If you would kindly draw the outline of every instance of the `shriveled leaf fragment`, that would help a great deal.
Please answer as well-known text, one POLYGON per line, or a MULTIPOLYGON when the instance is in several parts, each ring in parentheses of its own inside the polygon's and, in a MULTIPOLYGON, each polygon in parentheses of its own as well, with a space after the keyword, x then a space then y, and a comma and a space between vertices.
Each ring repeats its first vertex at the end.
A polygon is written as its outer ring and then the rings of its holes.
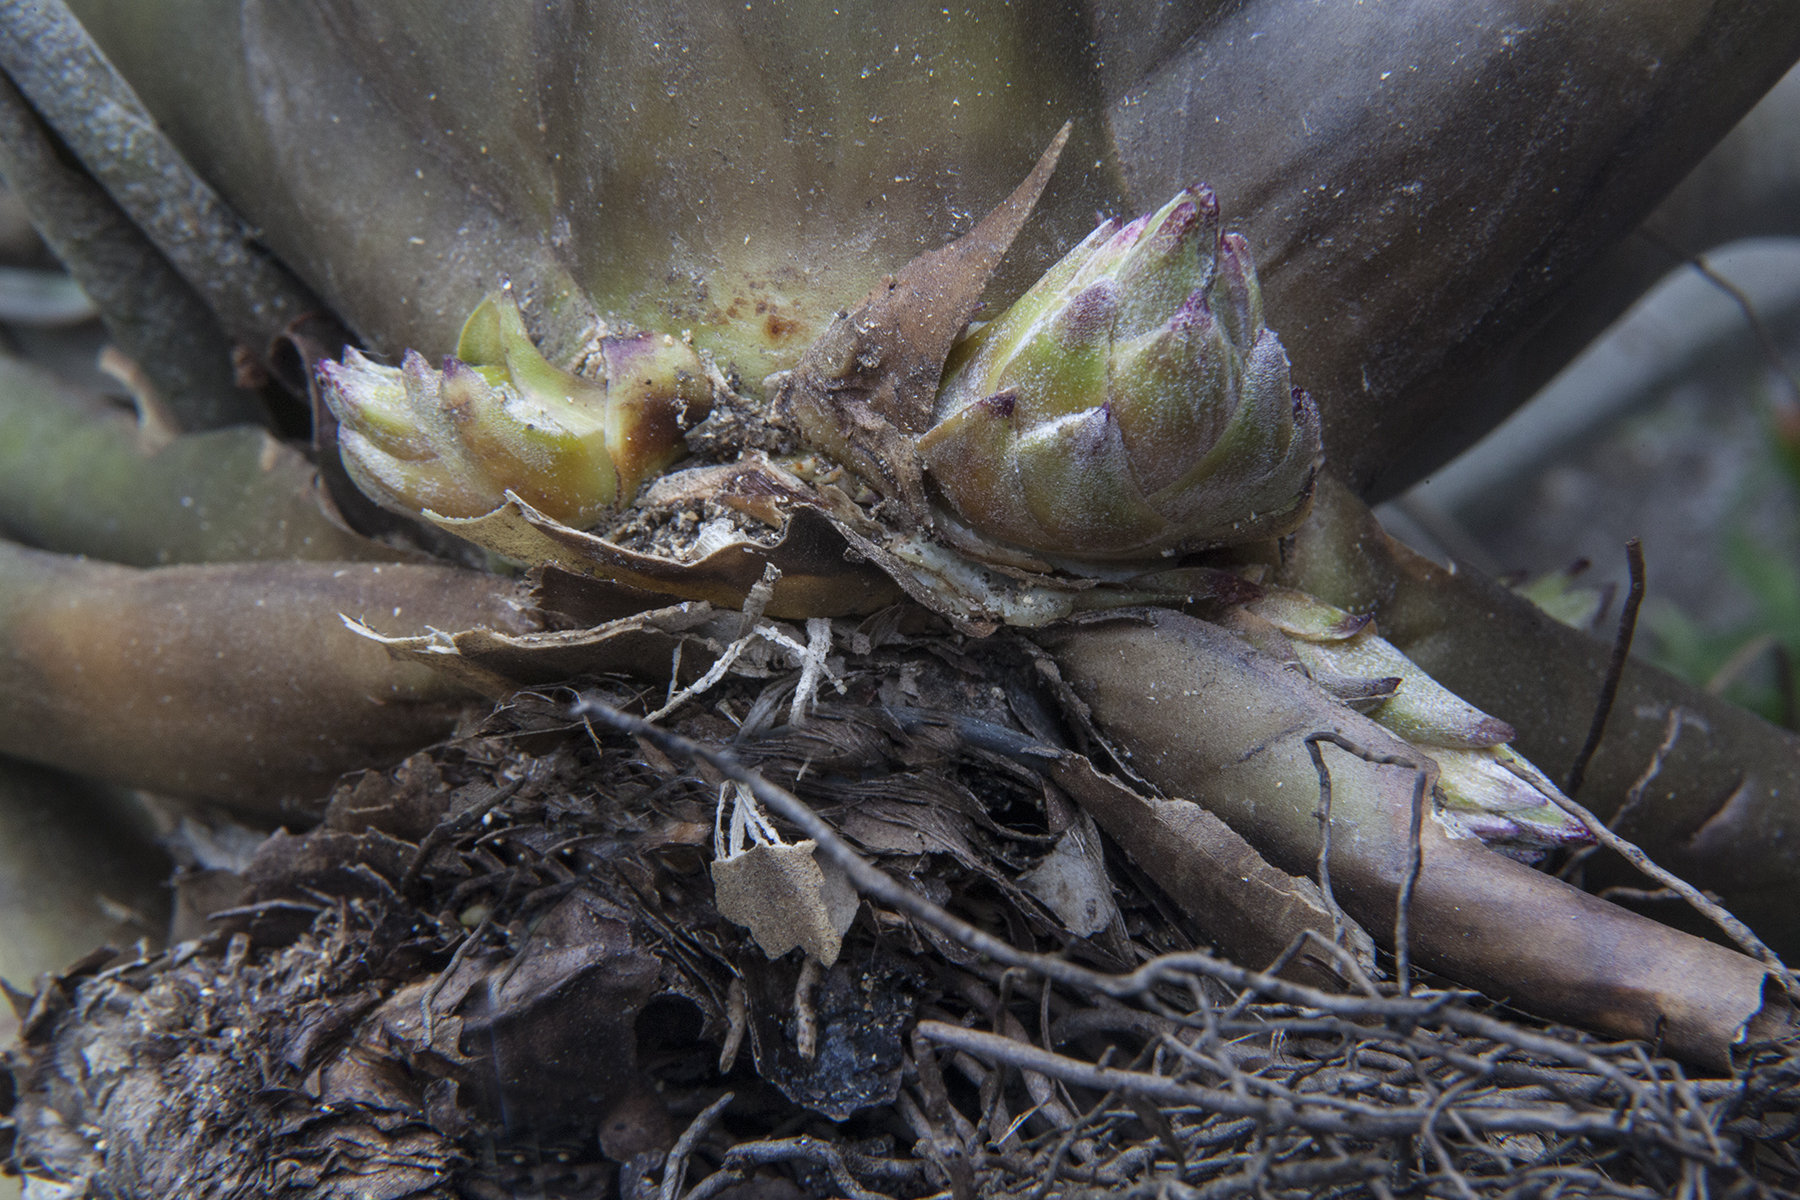
POLYGON ((810 507, 796 505, 783 536, 771 546, 742 540, 689 563, 629 550, 596 535, 574 529, 541 512, 514 494, 500 508, 471 520, 438 519, 440 527, 513 560, 535 564, 553 564, 567 572, 674 597, 708 601, 723 608, 740 608, 770 564, 782 572, 765 612, 774 617, 867 614, 888 606, 899 594, 892 581, 877 570, 848 558, 845 539, 829 519, 810 507))
POLYGON ((703 670, 716 655, 705 638, 692 632, 718 618, 714 609, 703 602, 690 602, 623 617, 588 628, 515 634, 483 628, 396 637, 385 636, 359 622, 345 619, 350 630, 385 647, 396 660, 428 666, 490 697, 499 698, 523 686, 552 683, 578 676, 618 672, 653 678, 668 675, 680 649, 682 668, 689 677, 703 670))
POLYGON ((816 842, 806 840, 791 844, 759 844, 733 857, 715 861, 711 868, 717 908, 726 919, 748 928, 760 948, 771 958, 778 958, 798 946, 827 967, 835 963, 858 902, 854 891, 840 873, 827 874, 814 857, 816 842))
POLYGON ((1093 936, 1109 926, 1117 911, 1111 896, 1111 883, 1102 864, 1086 851, 1078 834, 1071 832, 1060 837, 1050 855, 1019 878, 1019 885, 1045 904, 1073 934, 1084 937, 1093 936))
POLYGON ((771 960, 801 945, 810 957, 828 967, 836 963, 843 937, 854 918, 860 900, 840 868, 813 858, 817 843, 810 839, 786 844, 766 818, 750 791, 739 783, 722 787, 715 822, 714 859, 711 868, 717 909, 725 918, 750 929, 758 945, 771 960))

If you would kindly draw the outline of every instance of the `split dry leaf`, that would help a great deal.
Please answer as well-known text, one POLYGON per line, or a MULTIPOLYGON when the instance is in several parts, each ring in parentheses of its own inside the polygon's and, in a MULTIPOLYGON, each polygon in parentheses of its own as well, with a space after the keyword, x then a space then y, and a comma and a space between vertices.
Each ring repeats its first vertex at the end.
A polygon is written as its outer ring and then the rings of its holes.
POLYGON ((580 676, 623 673, 651 679, 668 678, 673 671, 689 683, 717 659, 721 646, 696 631, 725 619, 734 627, 742 622, 740 614, 722 614, 704 602, 689 602, 674 606, 652 609, 582 629, 517 633, 485 628, 389 637, 359 622, 345 620, 352 631, 382 646, 398 661, 414 663, 439 671, 483 695, 499 699, 523 687, 558 682, 580 676))
MULTIPOLYGON (((1144 797, 1093 766, 1085 756, 1070 754, 1054 763, 1051 776, 1216 943, 1230 960, 1267 968, 1309 931, 1330 940, 1334 935, 1333 917, 1317 884, 1303 875, 1292 875, 1272 865, 1247 840, 1199 803, 1144 797)), ((1308 944, 1279 974, 1313 986, 1342 987, 1342 968, 1308 944)), ((1366 970, 1373 966, 1373 941, 1359 925, 1346 921, 1347 949, 1366 970)))
POLYGON ((1092 938, 1114 928, 1123 920, 1113 895, 1114 887, 1106 865, 1097 827, 1091 816, 1070 804, 1064 797, 1047 792, 1045 800, 1050 817, 1050 829, 1061 832, 1050 852, 1039 864, 1020 875, 1017 884, 1052 911, 1068 931, 1078 937, 1092 938))
POLYGON ((725 608, 740 608, 771 564, 781 572, 764 612, 773 617, 869 614, 891 605, 898 594, 892 582, 879 572, 848 558, 844 539, 831 522, 811 507, 795 507, 780 539, 770 546, 746 540, 727 546, 693 563, 625 549, 599 536, 568 527, 539 512, 509 492, 507 504, 484 516, 465 520, 437 519, 438 526, 507 558, 535 565, 550 564, 568 573, 657 595, 707 601, 725 608))

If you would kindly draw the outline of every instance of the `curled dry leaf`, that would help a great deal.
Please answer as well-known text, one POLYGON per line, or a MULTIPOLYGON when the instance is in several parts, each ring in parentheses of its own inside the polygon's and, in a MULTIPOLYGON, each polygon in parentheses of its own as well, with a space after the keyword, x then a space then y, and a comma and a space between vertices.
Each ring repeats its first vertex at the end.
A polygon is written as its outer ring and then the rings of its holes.
MULTIPOLYGON (((678 660, 680 678, 691 681, 719 654, 719 643, 697 632, 723 615, 704 602, 691 602, 638 613, 584 629, 519 633, 477 628, 452 633, 436 630, 421 635, 386 636, 360 622, 344 618, 348 629, 382 646, 398 661, 416 663, 440 671, 482 694, 496 699, 528 686, 552 683, 580 676, 621 672, 648 678, 667 677, 678 660)), ((734 631, 739 617, 729 617, 734 631)))
POLYGON ((536 564, 551 564, 570 574, 637 589, 649 594, 708 601, 724 608, 740 608, 771 565, 781 573, 765 611, 773 617, 867 614, 888 606, 898 595, 892 582, 880 572, 847 559, 845 539, 834 524, 812 507, 796 507, 781 538, 770 546, 744 539, 690 563, 630 550, 597 536, 561 524, 510 493, 504 506, 487 515, 467 520, 438 519, 439 526, 510 559, 536 564))
POLYGON ((915 441, 929 427, 941 375, 952 344, 970 320, 993 273, 1036 204, 1069 137, 1071 126, 1065 123, 1026 179, 970 232, 945 247, 913 259, 903 270, 879 282, 861 303, 833 320, 779 387, 774 401, 811 443, 851 469, 886 496, 897 500, 910 521, 923 522, 927 506, 915 441))
MULTIPOLYGON (((1069 754, 1055 762, 1051 775, 1105 831, 1126 848, 1138 865, 1216 940, 1222 952, 1233 961, 1267 967, 1309 931, 1330 940, 1335 934, 1333 919, 1316 882, 1275 867, 1232 828, 1199 803, 1144 797, 1098 769, 1084 756, 1069 754)), ((1309 944, 1280 974, 1314 986, 1343 987, 1342 968, 1309 944)), ((1374 966, 1374 942, 1355 921, 1347 921, 1345 947, 1366 970, 1374 966)))

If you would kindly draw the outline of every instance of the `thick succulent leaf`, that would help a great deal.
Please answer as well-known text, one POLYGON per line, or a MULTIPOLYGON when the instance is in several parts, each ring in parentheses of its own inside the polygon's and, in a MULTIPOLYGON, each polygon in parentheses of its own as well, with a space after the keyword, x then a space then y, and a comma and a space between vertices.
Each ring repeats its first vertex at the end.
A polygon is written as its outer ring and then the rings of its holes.
POLYGON ((1365 496, 1373 504, 1397 494, 1474 444, 1547 383, 1640 298, 1678 266, 1668 246, 1697 255, 1745 238, 1800 234, 1800 70, 1791 69, 1645 219, 1642 226, 1657 238, 1629 237, 1610 247, 1565 289, 1554 317, 1511 348, 1478 385, 1463 392, 1407 450, 1385 466, 1365 496))
MULTIPOLYGON (((1147 610, 1039 633, 1101 728, 1126 751, 1133 767, 1168 794, 1198 802, 1233 826, 1278 868, 1297 873, 1314 870, 1320 846, 1319 779, 1304 739, 1315 733, 1336 734, 1372 755, 1420 762, 1420 753, 1215 626, 1167 611, 1147 610)), ((1626 911, 1447 831, 1428 815, 1421 830, 1423 869, 1412 899, 1410 947, 1416 961, 1463 984, 1504 996, 1528 1011, 1621 1036, 1659 1039, 1668 1052, 1724 1070, 1747 1023, 1762 1009, 1766 968, 1755 960, 1626 911)), ((1412 769, 1374 765, 1329 745, 1323 751, 1332 781, 1332 876, 1337 901, 1375 936, 1391 945, 1396 897, 1407 868, 1412 769)))
POLYGON ((888 5, 853 15, 815 4, 744 7, 720 0, 646 9, 624 1, 544 10, 405 4, 77 1, 75 7, 183 150, 280 254, 378 349, 448 351, 457 319, 503 276, 517 279, 553 360, 575 349, 597 307, 653 328, 689 328, 747 379, 792 362, 843 302, 992 203, 1063 116, 1078 118, 1069 170, 1045 202, 1052 220, 1008 269, 1015 292, 1117 194, 1106 135, 1140 203, 1203 177, 1243 219, 1302 384, 1320 397, 1334 461, 1364 484, 1452 403, 1772 85, 1800 49, 1800 9, 1739 2, 1703 9, 1672 0, 1626 11, 1592 6, 1552 10, 1526 21, 1504 0, 1417 0, 1377 12, 1275 3, 1093 13, 1085 24, 1062 9, 888 5))
MULTIPOLYGON (((25 989, 44 972, 61 971, 99 945, 123 946, 151 931, 131 920, 131 912, 154 925, 167 910, 167 854, 134 826, 119 794, 103 787, 78 785, 64 775, 16 760, 0 762, 0 902, 8 916, 0 928, 0 978, 25 989), (99 896, 111 902, 107 907, 95 902, 99 896)), ((0 1009, 0 1038, 12 1044, 17 1026, 11 1009, 0 1009)))
POLYGON ((300 453, 253 425, 169 437, 154 421, 141 422, 103 398, 83 393, 38 369, 0 356, 0 526, 41 548, 135 566, 274 559, 387 561, 407 556, 401 550, 357 536, 327 521, 316 503, 313 468, 300 453))
POLYGON ((1442 414, 1452 412, 1505 348, 1535 329, 1602 249, 1634 227, 1800 55, 1800 7, 1739 1, 1709 6, 1666 0, 1623 7, 1586 5, 1523 9, 1511 0, 1415 0, 1376 8, 1253 0, 1226 10, 1149 18, 1136 9, 1095 21, 1111 131, 1133 199, 1152 203, 1195 178, 1207 180, 1240 224, 1257 261, 1271 319, 1293 359, 1296 380, 1320 401, 1330 458, 1351 485, 1361 487, 1442 414))
POLYGON ((234 809, 279 818, 295 804, 315 804, 343 771, 392 762, 450 731, 471 692, 420 666, 393 663, 380 649, 345 629, 339 614, 350 614, 390 633, 479 626, 525 632, 523 589, 492 576, 437 565, 279 562, 132 569, 0 544, 0 751, 123 785, 210 800, 234 809))
POLYGON ((1014 278, 1027 280, 1051 262, 1058 239, 1116 200, 1081 23, 1065 12, 1033 13, 995 2, 954 8, 912 2, 852 10, 820 3, 755 5, 713 0, 654 6, 622 1, 550 6, 447 6, 438 2, 285 4, 270 0, 153 4, 82 0, 74 7, 193 162, 370 344, 391 354, 409 346, 436 358, 450 351, 461 317, 505 277, 536 302, 528 316, 555 361, 585 336, 585 291, 606 314, 655 329, 686 330, 750 382, 793 362, 842 305, 1003 198, 1064 120, 1079 120, 1068 170, 1051 194, 1054 210, 1079 217, 1030 234, 1014 278))

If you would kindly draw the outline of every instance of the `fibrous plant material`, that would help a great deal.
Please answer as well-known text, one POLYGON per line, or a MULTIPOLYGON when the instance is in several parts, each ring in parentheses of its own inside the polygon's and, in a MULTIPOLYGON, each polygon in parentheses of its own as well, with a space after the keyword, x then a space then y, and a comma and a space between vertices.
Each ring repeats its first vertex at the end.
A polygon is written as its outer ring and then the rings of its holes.
MULTIPOLYGON (((1354 982, 1348 992, 1310 987, 1214 958, 1152 919, 1159 896, 1115 873, 1127 935, 1077 938, 1012 881, 1049 849, 1048 811, 1022 801, 1047 780, 1018 757, 1005 773, 979 744, 1030 746, 998 708, 989 727, 947 715, 898 729, 875 708, 838 710, 827 727, 774 725, 745 737, 698 704, 673 719, 698 745, 616 714, 622 692, 520 696, 468 736, 339 786, 320 830, 264 843, 205 939, 163 956, 96 956, 23 998, 23 1044, 11 1053, 18 1163, 38 1186, 184 1191, 197 1196, 314 1195, 334 1189, 427 1197, 658 1192, 709 1198, 735 1183, 857 1196, 1172 1194, 1312 1195, 1328 1183, 1497 1196, 1558 1185, 1650 1198, 1689 1178, 1715 1189, 1795 1182, 1782 1147, 1800 1125, 1800 1072, 1776 1047, 1758 1047, 1735 1078, 1695 1079, 1642 1049, 1530 1024, 1427 982, 1408 997, 1354 982), (836 968, 809 973, 793 955, 772 963, 713 908, 704 865, 719 777, 750 788, 786 836, 813 836, 866 892, 836 968), (958 791, 986 780, 986 825, 958 791), (902 813, 926 841, 896 839, 902 813), (765 766, 744 772, 726 747, 765 766)), ((935 662, 914 684, 934 697, 998 676, 935 662)), ((923 649, 890 642, 864 687, 873 699, 923 649)), ((726 696, 741 713, 763 685, 747 679, 726 696)))
MULTIPOLYGON (((1017 230, 1055 161, 1055 143, 1020 188, 967 236, 912 263, 832 326, 779 388, 777 408, 884 497, 869 509, 796 478, 767 493, 778 507, 827 512, 847 543, 927 606, 981 633, 965 616, 1003 569, 1030 590, 994 615, 1035 628, 1127 759, 1147 745, 1161 764, 1143 779, 1211 808, 1289 872, 1315 870, 1335 941, 1346 936, 1346 914, 1388 928, 1401 990, 1408 988, 1413 951, 1453 980, 1508 994, 1523 986, 1534 1011, 1627 1036, 1662 1037, 1677 1055, 1719 1067, 1763 1011, 1763 966, 1648 921, 1624 916, 1545 876, 1504 863, 1483 841, 1523 856, 1589 836, 1556 802, 1556 786, 1506 746, 1512 729, 1447 692, 1360 619, 1304 593, 1255 587, 1236 597, 1147 569, 1166 550, 1289 531, 1303 518, 1318 453, 1273 337, 1263 328, 1253 272, 1198 190, 1124 230, 1103 227, 1000 320, 972 335, 960 367, 947 340, 1017 230), (1138 592, 1168 591, 1167 604, 1209 603, 1241 627, 1265 629, 1318 686, 1257 655, 1216 627, 1159 609, 1057 624, 1075 610, 1087 572, 1074 563, 1071 583, 1048 561, 1008 557, 1005 544, 1043 540, 1014 526, 1022 509, 957 501, 965 527, 943 529, 924 492, 933 436, 967 423, 966 394, 982 394, 1010 372, 1049 406, 1026 423, 1110 422, 1114 400, 1132 401, 1140 462, 1112 461, 1119 487, 1210 425, 1217 436, 1165 489, 1200 499, 1181 531, 1160 515, 1152 528, 1124 511, 1089 544, 1060 532, 1075 558, 1097 543, 1138 566, 1082 600, 1088 608, 1118 607, 1138 592), (946 423, 919 437, 923 379, 950 357, 946 423), (1523 933, 1528 920, 1599 931, 1580 951, 1523 933), (1334 785, 1326 744, 1349 753, 1351 786, 1334 785), (1400 743, 1345 704, 1360 703, 1406 739, 1400 743), (1315 809, 1305 782, 1310 767, 1321 789, 1315 809), (1226 709, 1208 705, 1208 693, 1238 697, 1226 709), (1416 891, 1424 926, 1408 933, 1416 891), (1138 360, 1169 350, 1160 372, 1138 360), (1249 514, 1282 495, 1265 522, 1249 514)), ((1082 454, 1027 454, 1004 422, 961 445, 942 490, 1012 477, 1023 494, 1092 465, 1082 454)), ((609 546, 554 527, 513 496, 507 506, 458 528, 499 550, 523 525, 569 549, 610 556, 609 546)), ((1114 826, 1127 850, 1149 856, 1168 841, 1168 822, 1146 822, 1142 846, 1129 826, 1114 826)), ((539 483, 542 466, 496 455, 495 469, 539 483)), ((430 439, 428 411, 391 433, 430 439)), ((1103 497, 1110 485, 1091 479, 1082 491, 1103 497)))
MULTIPOLYGON (((285 1120, 232 1126, 226 1156, 279 1159, 302 1129, 319 1176, 254 1180, 255 1187, 356 1185, 359 1163, 426 1153, 508 1139, 515 1128, 575 1128, 576 1187, 714 1193, 773 1163, 793 1164, 800 1185, 849 1193, 1056 1189, 1066 1152, 1079 1185, 1250 1190, 1341 1183, 1431 1189, 1532 1186, 1509 1156, 1527 1152, 1574 1179, 1726 1186, 1781 1170, 1720 1149, 1715 1114, 1638 1046, 1608 1055, 1478 1011, 1415 973, 1450 934, 1415 917, 1450 911, 1428 757, 1357 722, 1329 695, 1263 662, 1246 668, 1287 711, 1247 702, 1194 757, 1298 796, 1310 761, 1317 808, 1257 792, 1281 866, 1152 790, 1130 760, 1192 720, 1193 696, 1142 695, 1146 679, 1176 689, 1207 673, 1152 653, 1129 702, 1100 696, 1093 657, 1140 662, 1171 624, 1136 613, 1045 633, 1070 670, 1029 660, 1067 710, 1066 728, 993 660, 914 609, 849 628, 824 619, 883 597, 858 570, 817 572, 842 587, 809 611, 806 579, 779 598, 781 616, 808 617, 806 635, 775 627, 777 550, 735 525, 693 540, 691 562, 634 557, 492 488, 467 527, 519 546, 551 546, 540 571, 713 589, 740 614, 646 605, 603 628, 528 633, 459 628, 386 640, 399 655, 451 665, 459 681, 497 692, 536 668, 636 677, 485 733, 496 743, 442 754, 454 786, 433 783, 434 758, 347 788, 321 832, 270 839, 234 907, 211 915, 246 938, 133 968, 141 981, 205 958, 239 966, 305 935, 328 945, 367 940, 376 1017, 348 1003, 341 1024, 279 1062, 221 1054, 213 1058, 285 1120), (721 779, 757 798, 819 851, 862 887, 872 903, 808 961, 772 961, 720 918, 729 889, 703 873, 708 811, 721 779), (1205 846, 1207 861, 1258 883, 1219 931, 1204 925, 1230 884, 1156 859, 1205 846), (909 620, 910 649, 962 672, 953 687, 922 668, 876 671, 868 654, 909 620), (691 1016, 707 1046, 644 1080, 674 1007, 691 1016), (1290 930, 1278 980, 1192 950, 1205 937, 1262 956, 1290 930), (1393 908, 1391 988, 1352 918, 1393 908), (1121 856, 1070 802, 1085 763, 1094 810, 1152 816, 1115 821, 1121 856), (717 752, 726 739, 829 810, 824 817, 717 752), (696 747, 619 709, 669 715, 702 738, 696 747), (386 1141, 317 1120, 314 1107, 372 1125, 386 1141), (1505 1139, 1553 1133, 1575 1141, 1523 1151, 1505 1139), (795 1105, 858 1128, 794 1125, 795 1105), (838 826, 891 867, 883 874, 846 845, 838 826), (829 679, 854 717, 815 703, 829 679), (1107 753, 1143 794, 1096 769, 1107 753), (1406 1063, 1369 1085, 1364 1065, 1406 1063), (598 1006, 601 1024, 558 1019, 598 1006), (1355 993, 1293 987, 1299 976, 1355 993)), ((1217 563, 1108 580, 1057 574, 1046 561, 971 563, 921 530, 930 513, 882 447, 908 449, 918 402, 993 264, 978 237, 893 277, 886 309, 879 288, 845 337, 819 345, 811 385, 852 384, 843 438, 885 505, 826 467, 729 467, 735 494, 707 498, 794 536, 832 529, 831 553, 866 560, 964 634, 1054 621, 1132 595, 1222 616, 1254 584, 1217 563)), ((168 1183, 107 1104, 140 1081, 80 1039, 85 1016, 112 1004, 148 1026, 162 1007, 98 986, 64 1015, 65 989, 44 987, 24 1011, 36 1045, 26 1111, 49 1180, 92 1179, 99 1149, 83 1120, 110 1133, 104 1169, 168 1183)), ((1560 991, 1592 982, 1585 961, 1557 975, 1542 952, 1526 963, 1547 1009, 1636 1035, 1667 1030, 1672 1049, 1709 1067, 1776 1024, 1740 1019, 1743 972, 1670 935, 1621 968, 1622 1013, 1560 991), (1692 995, 1695 963, 1728 979, 1714 1011, 1692 995)), ((1466 843, 1472 894, 1493 900, 1497 875, 1518 886, 1486 922, 1597 911, 1466 843)), ((1356 677, 1355 699, 1393 709, 1397 723, 1493 748, 1494 728, 1405 711, 1426 685, 1396 663, 1393 677, 1356 677)), ((197 1121, 141 1125, 194 1158, 221 1142, 197 1121)), ((434 1176, 383 1175, 382 1190, 447 1188, 454 1149, 434 1176)), ((1515 984, 1450 951, 1439 957, 1498 994, 1515 984)), ((457 1185, 520 1191, 485 1162, 457 1185)), ((240 1028, 196 1004, 169 1024, 240 1028)), ((1765 1126, 1737 1130, 1757 1154, 1785 1133, 1765 1126)), ((226 989, 203 961, 192 978, 201 997, 226 989)), ((585 595, 591 610, 632 598, 612 585, 585 595)), ((1195 622, 1215 659, 1238 653, 1195 622)), ((331 974, 364 982, 352 963, 331 959, 331 974)), ((248 7, 245 29, 276 10, 248 7)))

